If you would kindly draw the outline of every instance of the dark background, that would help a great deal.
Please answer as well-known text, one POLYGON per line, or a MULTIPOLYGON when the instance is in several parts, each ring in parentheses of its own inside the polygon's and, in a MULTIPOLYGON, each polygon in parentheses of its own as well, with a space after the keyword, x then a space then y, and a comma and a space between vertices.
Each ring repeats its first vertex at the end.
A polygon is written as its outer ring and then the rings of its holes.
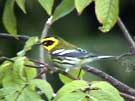
MULTIPOLYGON (((100 25, 97 20, 94 11, 94 3, 93 3, 88 7, 86 8, 82 14, 82 15, 78 16, 77 12, 74 10, 73 12, 57 21, 53 25, 50 31, 51 34, 59 35, 60 36, 66 40, 83 48, 91 52, 99 54, 112 55, 116 55, 116 56, 127 52, 131 49, 127 42, 117 24, 114 27, 111 31, 107 33, 103 33, 98 30, 98 26, 100 25)), ((26 4, 27 14, 25 14, 19 9, 17 5, 15 5, 15 11, 17 20, 18 34, 28 35, 31 36, 40 36, 45 22, 46 21, 48 16, 47 16, 45 11, 42 8, 37 1, 38 0, 27 0, 26 4)), ((133 71, 133 67, 135 70, 135 58, 133 57, 125 57, 124 59, 118 60, 119 61, 113 59, 105 60, 98 61, 91 64, 98 68, 99 68, 123 82, 133 87, 135 86, 135 71, 133 71)), ((135 30, 134 32, 135 27, 134 22, 135 24, 135 12, 134 14, 135 6, 135 1, 133 0, 120 0, 120 16, 133 38, 134 38, 134 36, 135 30)), ((22 49, 23 47, 23 43, 13 40, 0 39, 0 56, 14 57, 18 51, 22 49)), ((7 33, 3 26, 2 21, 2 15, 4 7, 5 0, 0 0, 0 33, 7 33)), ((36 59, 38 58, 38 48, 34 47, 33 51, 29 53, 28 52, 28 56, 33 58, 36 59)), ((88 76, 89 75, 86 75, 86 79, 93 80, 95 80, 100 79, 92 75, 88 76)), ((59 4, 59 0, 58 0, 56 4, 55 5, 59 4)))

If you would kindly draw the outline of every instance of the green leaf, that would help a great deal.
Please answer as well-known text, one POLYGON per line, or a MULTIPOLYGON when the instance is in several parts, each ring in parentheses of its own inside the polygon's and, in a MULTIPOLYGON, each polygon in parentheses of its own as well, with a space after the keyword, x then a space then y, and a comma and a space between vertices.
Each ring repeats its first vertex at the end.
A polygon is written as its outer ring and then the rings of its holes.
POLYGON ((12 59, 14 62, 14 63, 7 61, 6 61, 2 64, 0 66, 0 84, 2 84, 4 86, 10 86, 15 87, 13 86, 17 87, 26 82, 27 82, 32 79, 37 75, 37 71, 36 68, 30 68, 25 66, 24 63, 27 64, 34 66, 34 63, 30 61, 25 57, 16 57, 12 59))
MULTIPOLYGON (((84 73, 85 73, 82 69, 80 75, 79 74, 80 70, 81 69, 76 69, 74 70, 68 72, 68 73, 73 76, 77 78, 78 78, 78 75, 79 75, 79 78, 82 79, 83 79, 84 73)), ((65 84, 70 82, 74 80, 64 75, 59 73, 59 76, 62 82, 65 84)))
POLYGON ((66 93, 68 93, 81 89, 89 87, 88 83, 86 81, 80 80, 75 80, 73 81, 69 83, 68 83, 61 88, 57 93, 58 95, 62 95, 66 93))
POLYGON ((13 70, 13 71, 17 73, 18 75, 18 77, 19 75, 21 79, 26 80, 26 79, 23 74, 24 70, 23 72, 24 68, 24 59, 25 61, 26 57, 17 57, 14 59, 13 70))
POLYGON ((38 88, 46 95, 49 100, 53 97, 53 90, 49 83, 47 81, 39 79, 33 79, 35 80, 31 80, 30 83, 34 85, 38 88))
POLYGON ((38 37, 30 37, 26 42, 23 50, 20 51, 16 54, 19 56, 24 56, 27 51, 31 50, 33 45, 35 45, 38 41, 38 37))
POLYGON ((74 7, 74 0, 62 0, 61 2, 55 10, 53 16, 52 22, 53 22, 68 14, 72 11, 73 11, 74 7))
POLYGON ((38 0, 40 4, 48 14, 49 15, 53 14, 52 13, 52 10, 54 2, 54 0, 38 0))
POLYGON ((103 81, 100 82, 93 82, 91 86, 91 88, 95 88, 98 90, 91 90, 89 95, 90 95, 91 98, 96 100, 91 100, 93 101, 124 101, 124 100, 119 94, 118 90, 108 83, 103 81))
POLYGON ((19 6, 22 11, 26 14, 25 4, 25 0, 16 0, 17 5, 19 6))
POLYGON ((32 37, 28 39, 25 44, 24 49, 24 50, 29 51, 32 47, 34 45, 38 42, 38 37, 32 37))
POLYGON ((3 89, 4 88, 0 89, 0 100, 2 100, 4 98, 5 94, 3 90, 3 89))
POLYGON ((18 77, 19 75, 20 79, 27 80, 28 81, 32 79, 37 75, 37 71, 36 68, 31 68, 27 66, 24 65, 26 64, 34 66, 34 63, 30 61, 28 61, 30 60, 25 57, 17 57, 13 60, 15 61, 13 67, 14 72, 18 73, 18 77))
POLYGON ((3 79, 2 82, 3 87, 7 88, 6 87, 20 88, 20 86, 21 86, 26 82, 22 80, 18 75, 18 74, 12 71, 9 72, 11 73, 8 72, 5 74, 3 79))
POLYGON ((85 8, 89 5, 90 5, 90 2, 91 4, 93 0, 75 0, 75 6, 77 10, 78 13, 81 14, 85 8))
POLYGON ((37 94, 36 90, 31 89, 30 87, 26 87, 21 93, 17 100, 18 101, 43 101, 39 95, 40 94, 37 94))
MULTIPOLYGON (((28 81, 34 79, 36 77, 37 73, 37 69, 36 68, 32 68, 25 66, 24 67, 24 74, 26 78, 28 81)), ((27 59, 25 59, 25 64, 29 64, 30 65, 35 66, 35 64, 27 59)))
POLYGON ((73 93, 69 93, 65 94, 62 96, 56 99, 53 100, 56 101, 69 101, 70 98, 70 101, 81 101, 85 98, 86 94, 81 92, 71 92, 73 93))
POLYGON ((24 67, 24 63, 29 63, 29 65, 33 65, 34 64, 27 59, 28 58, 22 57, 16 57, 12 59, 14 62, 14 63, 7 61, 6 61, 1 65, 0 66, 0 72, 1 84, 3 88, 0 89, 0 100, 5 101, 16 101, 14 100, 21 101, 41 101, 41 99, 39 95, 37 93, 35 89, 36 88, 32 86, 34 85, 29 86, 28 83, 29 83, 28 81, 32 79, 36 76, 36 69, 34 68, 29 68, 25 66, 24 67), (2 73, 2 77, 1 75, 2 73))
POLYGON ((0 66, 0 86, 4 77, 7 72, 10 73, 11 70, 10 70, 13 65, 12 63, 8 61, 4 61, 0 66))
POLYGON ((0 66, 0 84, 4 87, 10 87, 8 86, 15 87, 21 87, 19 86, 25 82, 20 78, 20 77, 18 72, 14 72, 13 69, 13 63, 8 61, 6 61, 1 65, 0 66))
POLYGON ((17 30, 16 25, 17 27, 16 22, 16 18, 14 12, 14 5, 15 1, 14 3, 15 0, 6 0, 5 7, 4 6, 3 18, 2 16, 3 23, 6 29, 11 35, 16 36, 17 32, 17 30))
POLYGON ((25 50, 22 50, 18 52, 17 55, 18 56, 24 56, 26 52, 25 50))
POLYGON ((4 87, 6 88, 1 88, 0 91, 0 100, 3 101, 15 101, 16 95, 17 97, 16 93, 18 90, 18 89, 11 87, 4 87), (10 92, 10 93, 9 94, 9 92, 10 92))
POLYGON ((117 21, 119 13, 119 0, 95 0, 95 10, 98 21, 102 24, 102 26, 98 28, 103 32, 107 32, 114 26, 117 21))
POLYGON ((7 87, 0 89, 0 100, 5 101, 41 101, 41 99, 39 95, 40 94, 37 94, 36 90, 29 86, 25 84, 26 85, 23 85, 18 88, 13 87, 11 86, 12 87, 7 87))

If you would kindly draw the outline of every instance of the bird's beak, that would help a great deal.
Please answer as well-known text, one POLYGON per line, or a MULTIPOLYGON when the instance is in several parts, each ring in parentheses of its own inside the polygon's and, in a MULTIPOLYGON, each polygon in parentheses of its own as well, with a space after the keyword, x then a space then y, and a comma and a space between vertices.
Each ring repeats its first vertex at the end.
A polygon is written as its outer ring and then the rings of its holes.
POLYGON ((42 45, 42 43, 41 42, 37 42, 36 45, 42 45))

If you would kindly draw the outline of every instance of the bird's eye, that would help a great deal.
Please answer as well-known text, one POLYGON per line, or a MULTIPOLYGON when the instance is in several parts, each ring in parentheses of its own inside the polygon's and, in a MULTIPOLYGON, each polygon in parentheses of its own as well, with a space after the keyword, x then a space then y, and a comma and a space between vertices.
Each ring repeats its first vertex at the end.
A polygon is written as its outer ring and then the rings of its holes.
POLYGON ((49 40, 46 41, 45 42, 44 40, 43 45, 48 46, 52 45, 54 42, 55 41, 49 40))

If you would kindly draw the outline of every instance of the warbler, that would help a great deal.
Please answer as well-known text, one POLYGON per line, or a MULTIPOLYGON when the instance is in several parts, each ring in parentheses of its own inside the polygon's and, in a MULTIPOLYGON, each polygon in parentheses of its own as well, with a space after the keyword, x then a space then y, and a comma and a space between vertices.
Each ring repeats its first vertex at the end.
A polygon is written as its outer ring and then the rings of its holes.
POLYGON ((68 72, 69 70, 74 69, 80 69, 81 67, 81 65, 86 64, 95 60, 97 60, 105 58, 110 58, 115 56, 99 56, 95 54, 87 52, 87 51, 74 45, 73 45, 70 43, 59 37, 47 36, 49 37, 43 37, 45 38, 41 39, 41 44, 42 44, 44 49, 49 53, 49 58, 51 59, 49 59, 53 65, 64 70, 68 72))

